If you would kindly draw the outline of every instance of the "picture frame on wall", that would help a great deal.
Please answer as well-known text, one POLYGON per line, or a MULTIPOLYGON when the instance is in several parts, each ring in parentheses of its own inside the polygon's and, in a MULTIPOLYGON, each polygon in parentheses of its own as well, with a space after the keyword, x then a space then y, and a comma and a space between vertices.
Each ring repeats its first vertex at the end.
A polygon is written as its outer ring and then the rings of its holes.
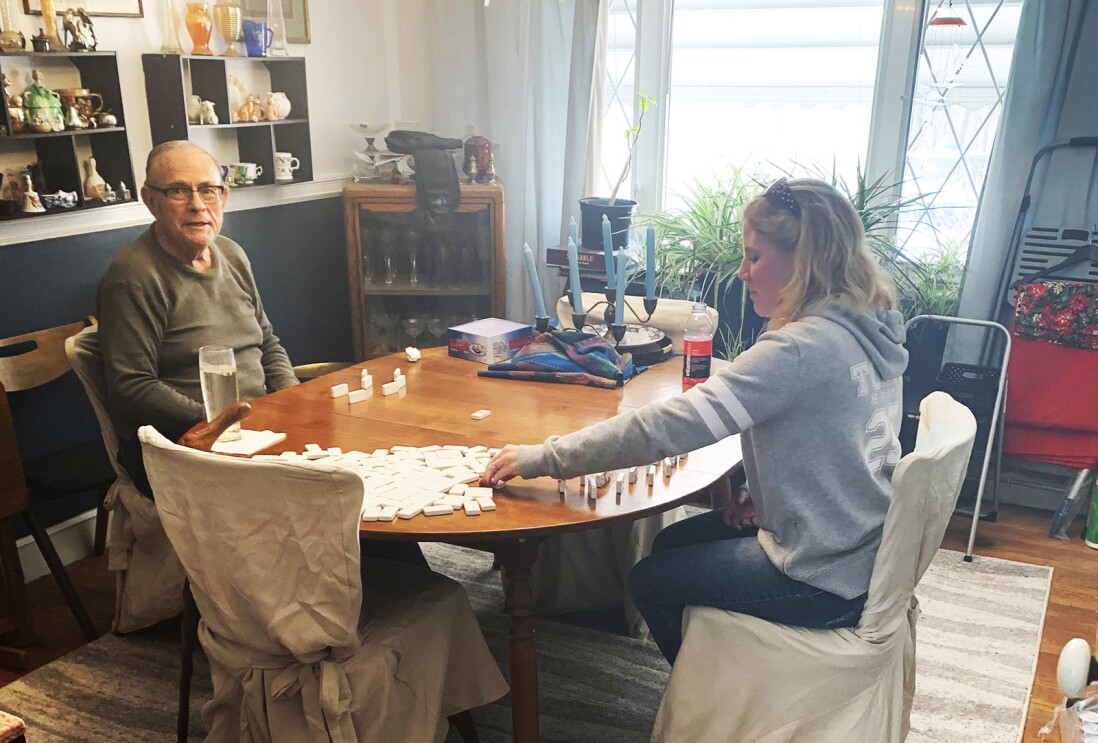
MULTIPOLYGON (((308 10, 308 0, 271 0, 271 3, 281 1, 285 20, 287 41, 291 43, 311 43, 310 28, 308 10)), ((268 9, 267 0, 241 0, 245 17, 255 17, 266 13, 268 9)))
MULTIPOLYGON (((80 0, 80 3, 72 3, 73 7, 79 5, 91 16, 138 17, 143 17, 143 9, 142 0, 80 0)), ((29 15, 41 15, 41 8, 39 0, 23 0, 24 12, 29 15)), ((59 9, 59 5, 55 4, 55 10, 59 9)))

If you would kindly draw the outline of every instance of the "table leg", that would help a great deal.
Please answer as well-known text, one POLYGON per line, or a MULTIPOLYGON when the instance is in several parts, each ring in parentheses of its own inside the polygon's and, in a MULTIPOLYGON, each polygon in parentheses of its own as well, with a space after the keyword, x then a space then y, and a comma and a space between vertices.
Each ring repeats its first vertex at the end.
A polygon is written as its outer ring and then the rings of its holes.
POLYGON ((501 544, 496 552, 504 572, 507 610, 510 616, 509 666, 514 740, 518 743, 537 743, 539 739, 538 682, 537 660, 532 619, 532 591, 530 585, 531 567, 537 556, 537 545, 518 540, 501 544))

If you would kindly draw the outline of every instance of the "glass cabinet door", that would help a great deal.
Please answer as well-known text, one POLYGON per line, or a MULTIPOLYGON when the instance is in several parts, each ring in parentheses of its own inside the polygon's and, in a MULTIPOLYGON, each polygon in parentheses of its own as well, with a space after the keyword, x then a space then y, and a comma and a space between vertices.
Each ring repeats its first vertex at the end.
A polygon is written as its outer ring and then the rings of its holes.
POLYGON ((354 315, 357 357, 367 358, 402 350, 408 346, 423 348, 447 345, 447 328, 484 317, 491 317, 498 308, 496 262, 500 254, 502 236, 494 233, 501 227, 502 191, 491 199, 463 200, 459 211, 442 214, 415 211, 415 191, 409 191, 406 199, 360 188, 353 193, 345 190, 348 205, 348 260, 359 266, 348 266, 351 277, 351 308, 354 315))

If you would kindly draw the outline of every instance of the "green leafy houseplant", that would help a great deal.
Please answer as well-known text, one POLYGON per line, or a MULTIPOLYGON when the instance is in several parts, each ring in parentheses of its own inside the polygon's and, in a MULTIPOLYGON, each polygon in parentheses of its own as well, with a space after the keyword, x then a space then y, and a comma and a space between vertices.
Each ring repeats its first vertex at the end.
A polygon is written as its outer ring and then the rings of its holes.
MULTIPOLYGON (((742 217, 744 208, 773 178, 761 175, 746 176, 741 169, 732 168, 730 175, 712 184, 696 182, 682 198, 682 206, 673 210, 642 215, 636 221, 655 227, 657 250, 657 284, 665 296, 693 299, 702 298, 723 306, 718 339, 726 357, 731 358, 747 345, 739 318, 745 317, 747 300, 742 292, 735 296, 735 277, 743 257, 742 217), (738 327, 726 323, 729 298, 733 314, 739 301, 738 327)), ((899 308, 906 318, 922 313, 955 314, 963 268, 960 246, 945 246, 934 252, 914 257, 906 254, 896 244, 893 226, 903 210, 918 206, 926 195, 903 198, 892 195, 899 190, 884 178, 869 180, 859 166, 855 182, 849 183, 835 172, 825 173, 819 169, 799 168, 809 176, 827 181, 845 194, 863 222, 868 247, 896 285, 899 308)))

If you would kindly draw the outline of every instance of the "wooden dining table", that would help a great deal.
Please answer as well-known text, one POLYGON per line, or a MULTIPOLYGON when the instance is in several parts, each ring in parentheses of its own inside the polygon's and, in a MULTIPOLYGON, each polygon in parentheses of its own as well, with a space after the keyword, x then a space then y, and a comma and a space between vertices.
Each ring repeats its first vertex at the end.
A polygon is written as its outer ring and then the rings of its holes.
MULTIPOLYGON (((634 408, 681 394, 681 366, 673 361, 658 364, 616 389, 478 377, 482 364, 449 357, 445 348, 424 349, 421 360, 411 364, 403 354, 386 355, 255 400, 245 426, 250 429, 285 432, 288 438, 271 449, 303 451, 307 443, 366 452, 393 446, 454 445, 500 447, 506 444, 539 444, 551 435, 568 433, 634 408), (346 396, 332 398, 329 388, 342 382, 357 390, 362 368, 373 375, 372 393, 366 400, 351 404, 346 396), (380 384, 390 381, 399 367, 407 380, 403 390, 383 396, 380 384), (475 421, 470 414, 483 408, 492 411, 488 417, 475 421)), ((496 509, 471 518, 463 513, 385 522, 361 522, 363 538, 405 541, 437 541, 491 551, 504 571, 507 609, 510 616, 509 663, 514 739, 522 743, 539 741, 537 662, 532 619, 530 575, 540 542, 548 536, 628 522, 678 506, 742 463, 739 436, 734 436, 692 452, 668 476, 660 469, 653 485, 647 485, 643 474, 618 495, 612 479, 592 500, 583 496, 579 477, 566 482, 567 492, 561 496, 556 478, 513 479, 495 493, 496 509)))

